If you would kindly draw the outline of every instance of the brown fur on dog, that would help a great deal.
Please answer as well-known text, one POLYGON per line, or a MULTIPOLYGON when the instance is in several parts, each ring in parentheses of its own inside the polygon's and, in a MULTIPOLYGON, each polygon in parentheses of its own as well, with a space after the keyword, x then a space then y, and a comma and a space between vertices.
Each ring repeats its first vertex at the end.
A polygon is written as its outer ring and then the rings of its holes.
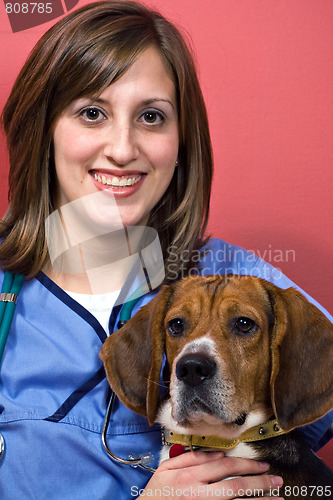
POLYGON ((169 286, 164 286, 155 298, 138 312, 127 324, 108 338, 101 349, 101 357, 104 363, 109 383, 122 402, 131 409, 148 417, 150 425, 154 422, 159 408, 160 374, 165 353, 172 377, 174 361, 188 343, 206 336, 213 340, 221 360, 220 375, 237 388, 237 394, 229 397, 228 410, 231 416, 228 425, 232 426, 232 416, 262 408, 271 408, 281 427, 287 431, 312 422, 328 412, 333 406, 333 327, 329 320, 299 292, 291 288, 283 290, 259 278, 243 276, 208 276, 204 277, 189 277, 169 286), (251 318, 257 326, 251 334, 240 333, 235 326, 240 317, 251 318), (183 335, 177 336, 170 335, 169 322, 176 318, 182 318, 186 327, 183 335))

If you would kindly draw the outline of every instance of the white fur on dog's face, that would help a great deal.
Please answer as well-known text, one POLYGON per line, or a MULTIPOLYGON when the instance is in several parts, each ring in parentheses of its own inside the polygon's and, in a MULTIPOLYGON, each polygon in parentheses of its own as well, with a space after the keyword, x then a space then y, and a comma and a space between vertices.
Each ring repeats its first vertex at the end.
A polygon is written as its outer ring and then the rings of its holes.
POLYGON ((233 381, 228 379, 223 361, 218 354, 215 342, 210 337, 208 332, 206 337, 195 340, 186 345, 175 359, 173 363, 170 382, 170 399, 162 404, 156 420, 163 426, 176 432, 184 434, 214 435, 220 437, 235 438, 247 429, 264 422, 271 414, 271 409, 258 409, 250 412, 243 425, 239 426, 235 422, 239 416, 239 409, 236 403, 237 399, 235 397, 236 389, 233 381), (205 385, 194 388, 187 386, 176 377, 176 364, 182 357, 193 353, 206 355, 215 361, 217 365, 217 374, 205 385))

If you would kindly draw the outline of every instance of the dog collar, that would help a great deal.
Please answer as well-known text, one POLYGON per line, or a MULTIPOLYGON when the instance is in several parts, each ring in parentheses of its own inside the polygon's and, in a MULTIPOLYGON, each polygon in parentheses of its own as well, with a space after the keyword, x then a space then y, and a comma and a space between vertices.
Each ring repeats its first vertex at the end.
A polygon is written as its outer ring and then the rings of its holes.
POLYGON ((274 419, 253 427, 243 432, 238 438, 232 439, 226 439, 215 436, 203 436, 179 434, 164 428, 162 431, 162 444, 165 445, 179 444, 188 447, 192 450, 196 447, 212 448, 217 449, 231 449, 240 443, 247 443, 269 439, 286 433, 280 427, 276 419, 274 419))

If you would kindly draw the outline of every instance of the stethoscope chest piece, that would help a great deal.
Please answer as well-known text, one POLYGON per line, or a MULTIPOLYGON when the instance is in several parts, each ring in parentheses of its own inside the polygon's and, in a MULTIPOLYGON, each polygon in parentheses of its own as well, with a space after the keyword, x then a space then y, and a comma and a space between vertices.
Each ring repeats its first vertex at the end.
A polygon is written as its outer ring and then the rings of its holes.
POLYGON ((0 432, 0 461, 2 457, 4 452, 5 446, 4 440, 2 435, 0 432))

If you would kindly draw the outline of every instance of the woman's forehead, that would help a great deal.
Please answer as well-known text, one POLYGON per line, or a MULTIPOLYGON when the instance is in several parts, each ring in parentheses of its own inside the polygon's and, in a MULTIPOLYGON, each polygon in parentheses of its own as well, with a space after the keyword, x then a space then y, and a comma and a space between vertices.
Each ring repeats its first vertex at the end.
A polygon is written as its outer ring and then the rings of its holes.
POLYGON ((170 104, 173 108, 177 108, 177 93, 173 73, 168 63, 157 47, 153 46, 149 46, 137 56, 135 60, 120 74, 120 76, 110 83, 107 80, 104 84, 88 93, 86 86, 82 85, 82 91, 70 101, 70 105, 73 101, 88 99, 96 103, 104 104, 104 101, 109 101, 111 97, 119 91, 120 98, 125 94, 130 95, 135 94, 137 98, 147 102, 147 106, 149 102, 158 101, 164 101, 170 104))

